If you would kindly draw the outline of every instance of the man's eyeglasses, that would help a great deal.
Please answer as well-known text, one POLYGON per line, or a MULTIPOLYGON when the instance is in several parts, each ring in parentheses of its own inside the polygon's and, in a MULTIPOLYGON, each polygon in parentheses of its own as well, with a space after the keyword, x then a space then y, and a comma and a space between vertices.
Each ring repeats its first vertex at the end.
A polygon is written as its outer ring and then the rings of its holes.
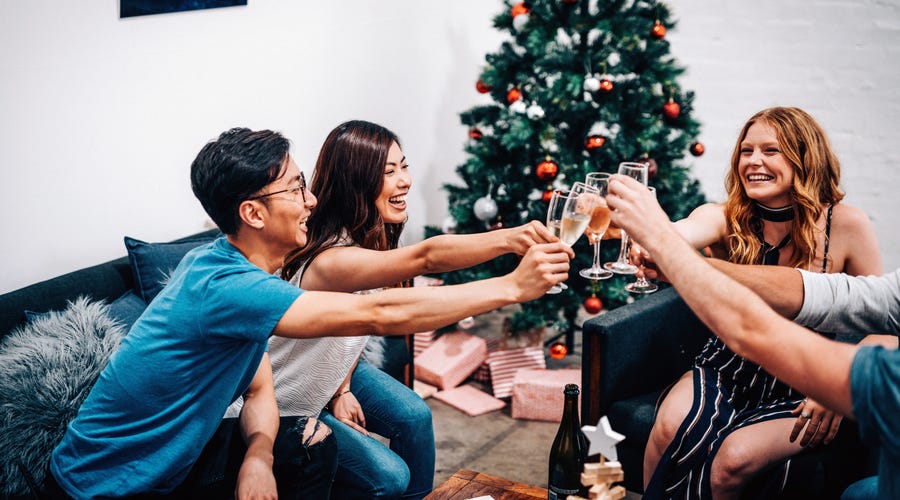
POLYGON ((302 199, 302 203, 306 203, 306 182, 304 174, 301 172, 299 176, 299 185, 289 188, 269 193, 254 196, 246 199, 249 200, 255 200, 278 194, 289 193, 293 196, 296 202, 298 193, 302 199))

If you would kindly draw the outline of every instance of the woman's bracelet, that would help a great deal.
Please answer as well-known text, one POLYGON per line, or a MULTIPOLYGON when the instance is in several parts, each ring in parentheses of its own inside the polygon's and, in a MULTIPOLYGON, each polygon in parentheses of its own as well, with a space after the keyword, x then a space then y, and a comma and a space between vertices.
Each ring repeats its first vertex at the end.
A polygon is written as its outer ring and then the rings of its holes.
POLYGON ((350 392, 350 389, 348 388, 332 396, 328 402, 328 406, 331 406, 334 401, 338 398, 350 392))

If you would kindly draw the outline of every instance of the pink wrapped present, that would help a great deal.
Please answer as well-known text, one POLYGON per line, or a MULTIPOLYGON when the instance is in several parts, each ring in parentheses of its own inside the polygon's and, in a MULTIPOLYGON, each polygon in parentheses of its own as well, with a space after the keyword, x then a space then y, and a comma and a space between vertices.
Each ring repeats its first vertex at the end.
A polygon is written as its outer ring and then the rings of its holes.
POLYGON ((420 354, 415 361, 415 375, 417 379, 442 389, 449 389, 457 386, 477 369, 487 356, 487 347, 484 339, 462 332, 454 332, 442 335, 420 354))
POLYGON ((423 351, 427 348, 434 342, 435 331, 431 331, 415 333, 414 336, 413 352, 414 358, 418 356, 423 351))
POLYGON ((471 376, 474 380, 487 384, 491 381, 490 373, 490 368, 488 362, 492 353, 496 351, 501 341, 495 337, 485 338, 487 348, 488 356, 486 359, 471 376))
POLYGON ((564 401, 564 389, 566 384, 574 384, 581 385, 581 369, 558 369, 554 370, 540 369, 523 369, 516 373, 512 386, 512 396, 511 417, 519 419, 526 419, 559 422, 562 416, 564 401))
POLYGON ((499 350, 489 354, 487 360, 490 370, 490 378, 494 396, 498 398, 510 397, 515 374, 522 369, 541 369, 546 368, 546 361, 543 348, 538 346, 499 350))
POLYGON ((504 408, 506 403, 476 388, 469 385, 465 385, 436 393, 432 396, 466 413, 471 416, 475 416, 504 408))

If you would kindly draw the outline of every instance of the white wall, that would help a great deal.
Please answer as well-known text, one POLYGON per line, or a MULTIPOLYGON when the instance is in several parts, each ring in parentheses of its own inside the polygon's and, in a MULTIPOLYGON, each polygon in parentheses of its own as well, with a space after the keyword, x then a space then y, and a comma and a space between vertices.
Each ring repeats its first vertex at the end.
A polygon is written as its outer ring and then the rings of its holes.
MULTIPOLYGON (((466 131, 458 122, 458 113, 487 99, 473 90, 487 52, 494 51, 504 36, 492 28, 492 17, 503 7, 500 1, 462 0, 443 2, 409 0, 317 2, 249 0, 249 6, 120 19, 117 0, 0 0, 0 257, 0 293, 124 254, 123 234, 158 242, 202 230, 207 218, 189 190, 189 163, 204 143, 231 126, 277 129, 292 139, 294 157, 308 174, 327 131, 343 120, 360 117, 387 125, 400 135, 415 176, 408 240, 418 240, 425 224, 440 225, 447 212, 441 184, 455 179, 466 131)), ((894 126, 900 119, 900 8, 895 0, 714 2, 673 0, 669 3, 680 23, 669 35, 675 58, 689 70, 680 83, 697 92, 695 116, 704 124, 702 138, 708 153, 692 161, 709 197, 720 200, 722 177, 737 131, 750 113, 775 104, 804 106, 824 124, 843 161, 847 201, 872 215, 888 270, 900 266, 898 222, 900 171, 892 157, 894 126)))

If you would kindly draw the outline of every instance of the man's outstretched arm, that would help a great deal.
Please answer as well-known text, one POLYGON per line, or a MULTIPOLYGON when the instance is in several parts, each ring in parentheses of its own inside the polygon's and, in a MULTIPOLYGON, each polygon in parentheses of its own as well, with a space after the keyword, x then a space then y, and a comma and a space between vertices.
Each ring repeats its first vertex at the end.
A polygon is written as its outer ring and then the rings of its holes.
POLYGON ((622 228, 653 255, 658 265, 698 317, 735 352, 759 364, 778 378, 845 415, 852 416, 850 389, 850 369, 857 347, 830 341, 780 316, 750 289, 716 270, 681 237, 646 187, 630 178, 616 175, 611 178, 608 201, 613 210, 613 222, 622 228))

